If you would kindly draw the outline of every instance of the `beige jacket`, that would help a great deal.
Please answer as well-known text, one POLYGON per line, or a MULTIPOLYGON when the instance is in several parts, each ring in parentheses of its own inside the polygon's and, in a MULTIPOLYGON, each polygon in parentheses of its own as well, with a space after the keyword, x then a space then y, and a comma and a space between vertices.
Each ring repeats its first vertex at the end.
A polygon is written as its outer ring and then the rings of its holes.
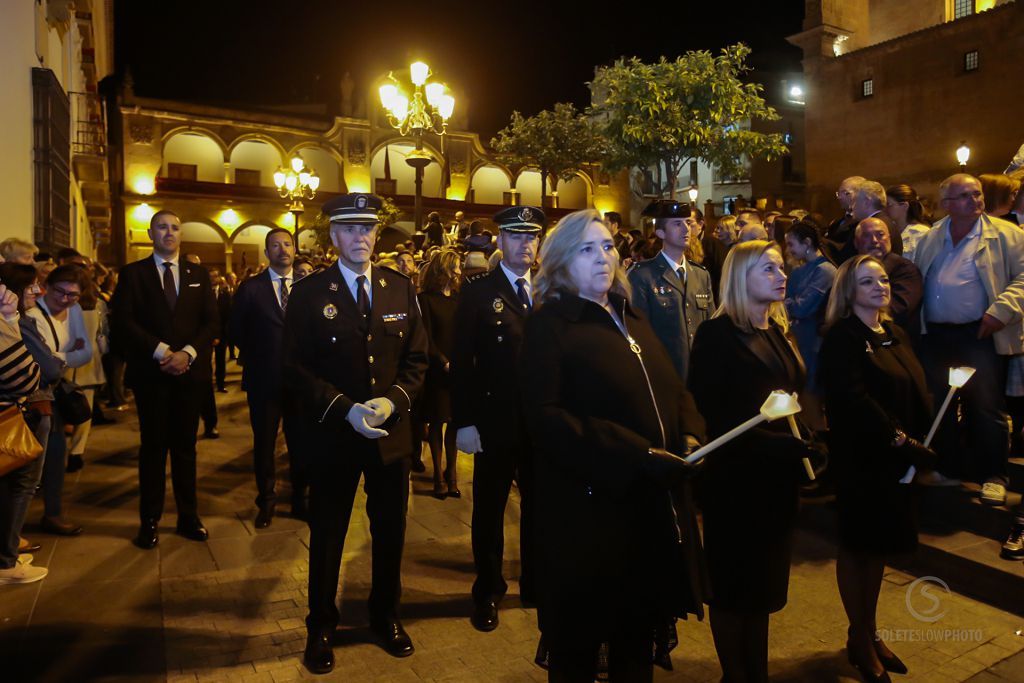
MULTIPOLYGON (((981 234, 974 260, 990 304, 985 313, 1005 323, 1006 327, 993 335, 997 354, 1012 355, 1024 353, 1024 239, 1024 230, 1004 220, 981 215, 981 234)), ((931 231, 921 238, 916 248, 915 262, 926 282, 929 270, 942 249, 950 218, 946 217, 934 225, 931 231)), ((927 333, 924 317, 925 306, 921 306, 922 332, 927 333)))

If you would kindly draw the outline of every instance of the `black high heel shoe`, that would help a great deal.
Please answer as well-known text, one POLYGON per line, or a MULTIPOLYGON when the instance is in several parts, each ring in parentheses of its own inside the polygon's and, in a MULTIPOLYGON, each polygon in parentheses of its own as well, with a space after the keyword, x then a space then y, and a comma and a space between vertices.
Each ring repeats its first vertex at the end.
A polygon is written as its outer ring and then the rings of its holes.
POLYGON ((862 662, 855 658, 851 649, 849 641, 847 641, 847 649, 848 661, 858 672, 863 680, 868 683, 892 683, 887 671, 885 669, 880 673, 876 674, 868 663, 862 662))
POLYGON ((876 654, 886 671, 898 674, 908 674, 908 668, 895 654, 890 651, 888 655, 880 651, 879 646, 882 642, 877 636, 874 640, 874 647, 876 654))

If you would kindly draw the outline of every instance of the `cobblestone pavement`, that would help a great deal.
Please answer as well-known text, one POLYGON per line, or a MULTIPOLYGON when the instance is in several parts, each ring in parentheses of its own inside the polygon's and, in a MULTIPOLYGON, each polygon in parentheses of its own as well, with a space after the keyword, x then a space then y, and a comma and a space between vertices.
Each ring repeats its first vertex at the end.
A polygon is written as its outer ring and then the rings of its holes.
MULTIPOLYGON (((44 545, 35 562, 50 569, 49 578, 37 584, 0 587, 0 681, 56 681, 133 680, 277 682, 311 677, 299 663, 304 640, 308 529, 281 513, 268 530, 253 529, 255 487, 251 475, 251 443, 244 397, 233 383, 229 394, 219 395, 221 440, 199 442, 200 509, 212 537, 203 545, 173 535, 173 508, 163 518, 159 549, 145 553, 129 543, 137 527, 136 461, 137 425, 133 410, 118 415, 119 424, 94 428, 85 470, 67 478, 67 515, 86 527, 80 538, 58 539, 36 532, 42 502, 34 501, 26 534, 44 545)), ((472 458, 463 455, 459 468, 463 498, 438 501, 430 496, 429 473, 414 476, 406 545, 402 618, 418 650, 411 658, 393 660, 374 644, 365 626, 370 569, 368 525, 362 512, 353 517, 343 565, 342 625, 336 636, 336 670, 323 681, 541 681, 547 675, 533 663, 538 636, 534 611, 521 608, 515 581, 502 607, 500 628, 489 634, 477 633, 468 622, 472 573, 470 534, 472 458)), ((937 682, 972 680, 987 683, 1024 679, 1024 619, 933 586, 913 585, 914 577, 891 571, 883 584, 878 622, 913 674, 898 680, 937 682)), ((845 660, 845 620, 834 579, 834 546, 812 535, 799 535, 788 607, 771 619, 770 667, 773 681, 856 681, 856 673, 845 660)), ((680 645, 673 653, 674 672, 656 671, 656 681, 719 681, 720 675, 707 622, 679 622, 680 645)), ((508 511, 506 557, 517 557, 515 502, 508 511)), ((508 560, 506 576, 517 576, 516 561, 508 560)))

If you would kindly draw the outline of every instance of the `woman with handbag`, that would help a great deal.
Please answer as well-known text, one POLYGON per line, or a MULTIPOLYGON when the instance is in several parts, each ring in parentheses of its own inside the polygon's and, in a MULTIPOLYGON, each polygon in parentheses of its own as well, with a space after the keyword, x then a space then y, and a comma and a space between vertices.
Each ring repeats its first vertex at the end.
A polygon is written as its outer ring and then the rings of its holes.
MULTIPOLYGON (((81 308, 77 303, 81 295, 84 275, 82 269, 74 264, 56 267, 47 277, 45 294, 36 301, 36 306, 27 309, 27 315, 35 320, 38 328, 53 355, 65 362, 67 369, 80 367, 91 361, 93 345, 86 332, 81 308)), ((39 525, 43 531, 61 536, 72 536, 81 533, 83 528, 63 518, 62 500, 67 448, 65 424, 76 424, 89 418, 91 414, 86 403, 83 415, 72 414, 80 412, 84 398, 80 390, 63 377, 54 389, 55 409, 52 416, 50 435, 44 457, 43 474, 44 514, 39 525)))
MULTIPOLYGON (((19 293, 27 287, 38 289, 35 269, 28 265, 9 263, 0 265, 0 304, 0 362, 4 366, 0 376, 0 422, 3 426, 1 438, 5 449, 0 454, 0 465, 5 471, 0 477, 0 584, 28 583, 40 580, 47 575, 47 569, 31 565, 31 555, 21 555, 19 546, 21 526, 40 473, 42 447, 28 431, 29 427, 21 413, 22 402, 29 406, 39 398, 40 367, 33 359, 23 339, 20 322, 24 322, 19 293), (20 271, 20 277, 11 277, 14 271, 20 271)), ((48 430, 48 421, 44 427, 43 438, 48 430)))

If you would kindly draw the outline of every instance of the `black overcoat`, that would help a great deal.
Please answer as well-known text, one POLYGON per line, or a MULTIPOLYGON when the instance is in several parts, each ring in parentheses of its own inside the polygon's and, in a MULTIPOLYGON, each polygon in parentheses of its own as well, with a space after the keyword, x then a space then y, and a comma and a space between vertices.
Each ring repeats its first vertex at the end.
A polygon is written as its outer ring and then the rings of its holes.
POLYGON ((639 352, 635 352, 608 312, 596 303, 565 293, 547 301, 528 319, 520 364, 529 434, 536 449, 536 504, 539 535, 540 626, 546 639, 607 638, 613 626, 631 625, 641 630, 672 616, 699 613, 701 589, 697 580, 700 555, 693 508, 687 495, 676 495, 676 505, 665 481, 655 479, 647 468, 650 447, 663 447, 678 454, 684 450, 686 433, 703 438, 704 423, 648 322, 620 296, 610 296, 639 352))

